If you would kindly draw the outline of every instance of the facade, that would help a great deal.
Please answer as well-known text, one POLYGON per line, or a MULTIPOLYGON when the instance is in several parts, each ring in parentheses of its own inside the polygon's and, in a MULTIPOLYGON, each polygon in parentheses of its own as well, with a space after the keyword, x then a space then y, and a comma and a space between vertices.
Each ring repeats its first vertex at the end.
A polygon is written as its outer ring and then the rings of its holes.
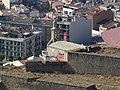
POLYGON ((19 15, 17 11, 10 9, 12 10, 7 9, 9 10, 4 10, 0 11, 0 16, 18 16, 19 15))
POLYGON ((10 9, 10 0, 2 0, 3 3, 6 9, 10 9))
POLYGON ((13 9, 19 13, 20 14, 28 14, 29 13, 29 9, 25 6, 22 4, 18 5, 15 5, 10 8, 13 9))
POLYGON ((11 3, 18 3, 20 1, 18 0, 2 0, 3 4, 4 4, 6 9, 10 9, 11 7, 11 3))
POLYGON ((118 23, 114 22, 109 22, 105 24, 99 26, 99 32, 103 32, 114 28, 118 27, 118 23))
MULTIPOLYGON (((52 23, 54 21, 50 20, 41 20, 27 19, 23 19, 19 18, 18 20, 18 18, 14 18, 14 21, 6 21, 4 20, 0 21, 1 22, 1 26, 4 27, 9 28, 7 27, 16 28, 22 27, 25 28, 30 28, 32 32, 37 31, 41 31, 43 34, 43 39, 42 37, 43 40, 42 45, 43 43, 43 48, 45 48, 51 37, 51 33, 52 23)), ((11 17, 10 19, 12 19, 11 17)))
POLYGON ((62 58, 63 56, 63 60, 62 61, 68 62, 68 52, 76 52, 82 50, 86 50, 86 46, 80 45, 75 43, 63 41, 56 41, 58 42, 54 42, 47 47, 47 50, 48 56, 52 56, 56 57, 61 55, 62 58), (68 49, 68 47, 69 47, 69 48, 68 49))
POLYGON ((80 18, 76 18, 75 22, 72 22, 70 26, 69 27, 69 41, 74 43, 83 44, 91 44, 92 40, 92 33, 91 24, 91 20, 87 20, 86 18, 82 17, 80 18))
POLYGON ((94 9, 90 11, 87 13, 87 18, 92 20, 92 29, 97 30, 99 29, 99 25, 104 24, 110 21, 113 21, 114 19, 114 15, 112 11, 108 11, 102 10, 104 11, 95 9, 94 11, 94 9))
POLYGON ((40 12, 36 9, 35 9, 31 11, 29 15, 31 16, 29 17, 35 18, 39 18, 40 14, 40 12))
POLYGON ((115 21, 120 22, 120 2, 116 3, 112 6, 114 6, 113 13, 114 11, 114 17, 115 21))
POLYGON ((73 0, 59 0, 62 2, 66 4, 70 4, 73 0))
POLYGON ((103 10, 111 10, 114 14, 114 21, 120 22, 120 2, 115 2, 117 3, 111 2, 113 3, 106 3, 102 5, 100 5, 100 9, 103 10))
POLYGON ((11 29, 10 32, 4 32, 4 31, 0 33, 0 46, 1 44, 0 48, 0 52, 3 53, 4 53, 6 60, 8 57, 12 57, 10 56, 14 57, 18 56, 24 59, 25 58, 29 57, 34 55, 37 56, 41 53, 42 47, 42 32, 37 32, 27 33, 29 32, 21 33, 20 31, 14 30, 12 31, 11 29))
POLYGON ((63 17, 59 17, 57 21, 57 25, 58 29, 56 32, 57 35, 56 36, 57 39, 60 40, 68 41, 80 44, 91 44, 92 33, 91 24, 91 20, 89 20, 83 17, 67 16, 65 17, 64 15, 63 17))
POLYGON ((76 9, 77 10, 80 8, 72 6, 68 5, 64 5, 63 7, 63 11, 62 14, 65 15, 73 15, 76 9))

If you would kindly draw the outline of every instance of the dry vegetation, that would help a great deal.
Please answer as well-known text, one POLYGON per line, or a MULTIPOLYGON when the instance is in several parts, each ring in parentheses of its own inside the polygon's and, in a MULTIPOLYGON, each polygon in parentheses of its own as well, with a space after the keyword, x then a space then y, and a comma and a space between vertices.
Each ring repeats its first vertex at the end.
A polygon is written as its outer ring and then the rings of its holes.
POLYGON ((120 90, 120 76, 107 76, 99 75, 83 74, 57 74, 59 73, 53 74, 44 73, 46 74, 38 73, 36 73, 26 72, 24 68, 8 67, 0 67, 0 74, 9 75, 21 77, 26 78, 30 78, 34 77, 35 79, 35 77, 39 79, 37 80, 42 80, 51 82, 70 84, 79 86, 80 85, 86 86, 87 85, 91 85, 95 84, 99 90, 120 90))
POLYGON ((107 55, 112 56, 120 56, 120 47, 113 47, 102 45, 93 45, 95 46, 91 46, 90 51, 90 53, 95 53, 107 55))

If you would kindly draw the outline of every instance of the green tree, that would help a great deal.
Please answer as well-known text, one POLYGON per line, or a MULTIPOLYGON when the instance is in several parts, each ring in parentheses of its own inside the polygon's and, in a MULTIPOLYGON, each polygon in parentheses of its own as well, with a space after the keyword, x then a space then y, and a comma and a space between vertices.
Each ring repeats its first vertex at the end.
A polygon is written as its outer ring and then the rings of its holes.
POLYGON ((21 60, 21 57, 20 56, 16 56, 15 59, 16 60, 21 60))
POLYGON ((9 56, 8 59, 9 57, 9 61, 13 61, 13 56, 9 56))
POLYGON ((3 61, 4 57, 4 54, 0 52, 0 61, 3 61))

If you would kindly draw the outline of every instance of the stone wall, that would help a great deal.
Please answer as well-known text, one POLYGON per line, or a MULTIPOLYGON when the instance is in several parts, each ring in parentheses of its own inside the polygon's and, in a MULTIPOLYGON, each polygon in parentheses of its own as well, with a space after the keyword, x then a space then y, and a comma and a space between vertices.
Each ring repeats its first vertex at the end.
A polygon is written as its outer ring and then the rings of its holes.
POLYGON ((40 62, 35 62, 37 61, 32 62, 28 62, 26 65, 26 69, 27 71, 36 72, 55 72, 72 73, 88 73, 95 74, 112 75, 120 75, 120 57, 106 56, 98 54, 86 53, 77 53, 69 52, 68 57, 68 63, 62 62, 47 62, 45 65, 40 62))
POLYGON ((86 53, 69 53, 68 61, 69 59, 68 63, 74 70, 76 73, 87 73, 96 74, 111 75, 120 75, 120 57, 106 56, 98 54, 86 53))
POLYGON ((0 90, 96 90, 96 89, 95 85, 87 86, 89 87, 76 86, 63 84, 50 82, 48 81, 36 80, 39 78, 24 78, 8 75, 0 75, 1 81, 3 82, 2 87, 0 84, 0 90))
POLYGON ((67 64, 67 62, 46 62, 46 64, 43 64, 39 61, 29 61, 31 62, 27 62, 26 65, 26 71, 36 72, 49 73, 75 73, 73 69, 72 69, 70 65, 67 64))

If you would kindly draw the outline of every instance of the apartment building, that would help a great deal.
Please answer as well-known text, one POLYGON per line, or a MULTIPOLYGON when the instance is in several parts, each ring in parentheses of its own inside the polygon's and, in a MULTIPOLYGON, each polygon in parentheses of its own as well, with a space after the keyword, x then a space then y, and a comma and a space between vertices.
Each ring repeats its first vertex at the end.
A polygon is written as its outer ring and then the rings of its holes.
POLYGON ((5 56, 5 60, 6 59, 11 56, 14 57, 18 56, 24 59, 25 58, 27 58, 34 55, 37 56, 41 53, 42 47, 42 32, 38 31, 34 32, 30 32, 27 28, 26 30, 24 29, 19 30, 9 29, 0 29, 0 51, 2 54, 3 52, 5 56))
POLYGON ((60 40, 69 41, 74 43, 83 44, 91 44, 92 40, 92 31, 91 24, 91 20, 89 20, 81 16, 81 17, 74 16, 64 15, 63 16, 59 16, 56 21, 57 25, 57 29, 55 33, 55 37, 58 41, 60 40))
POLYGON ((1 18, 0 19, 1 19, 0 22, 2 27, 6 27, 6 28, 10 27, 15 28, 21 28, 19 27, 27 28, 31 29, 32 32, 37 31, 41 31, 43 34, 43 48, 46 48, 46 46, 49 41, 51 37, 51 33, 52 23, 53 21, 52 20, 42 19, 35 19, 35 20, 31 18, 32 19, 28 18, 24 19, 15 17, 11 18, 13 17, 8 18, 8 17, 3 18, 5 19, 1 18))
POLYGON ((104 24, 110 21, 113 21, 114 19, 114 13, 112 11, 108 10, 108 11, 96 9, 91 9, 93 10, 89 10, 86 15, 87 18, 92 20, 92 29, 97 30, 98 30, 100 25, 104 24))
POLYGON ((105 3, 99 6, 101 10, 107 10, 105 11, 110 10, 114 13, 114 21, 120 22, 120 2, 115 1, 117 2, 116 3, 112 2, 113 3, 105 3))

